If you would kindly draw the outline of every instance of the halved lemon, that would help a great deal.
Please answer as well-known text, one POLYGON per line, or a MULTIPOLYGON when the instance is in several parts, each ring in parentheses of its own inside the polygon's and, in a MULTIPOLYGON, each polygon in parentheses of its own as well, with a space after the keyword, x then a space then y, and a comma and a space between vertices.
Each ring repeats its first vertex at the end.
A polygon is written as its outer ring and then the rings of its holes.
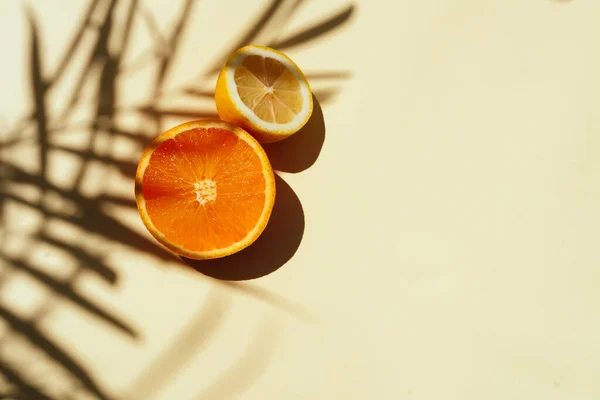
POLYGON ((308 122, 313 110, 312 93, 308 81, 298 66, 286 55, 271 48, 255 45, 249 45, 236 51, 221 70, 217 82, 215 92, 215 100, 219 117, 223 120, 241 127, 250 133, 261 143, 275 142, 284 139, 301 129, 308 122))

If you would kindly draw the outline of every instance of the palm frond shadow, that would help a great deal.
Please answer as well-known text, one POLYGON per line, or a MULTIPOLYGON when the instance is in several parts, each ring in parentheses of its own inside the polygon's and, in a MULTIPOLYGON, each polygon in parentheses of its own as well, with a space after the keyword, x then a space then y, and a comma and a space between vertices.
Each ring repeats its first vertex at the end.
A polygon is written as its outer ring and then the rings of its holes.
POLYGON ((0 374, 6 378, 12 384, 14 388, 5 393, 0 393, 0 398, 17 399, 42 400, 54 400, 53 398, 43 393, 37 388, 26 380, 22 378, 21 374, 10 365, 0 361, 0 374))
POLYGON ((332 16, 314 25, 304 29, 297 33, 287 38, 271 42, 271 46, 281 50, 287 50, 292 47, 307 43, 332 31, 347 22, 355 12, 356 6, 352 4, 348 6, 348 7, 332 16))
POLYGON ((51 340, 39 329, 33 323, 24 321, 10 311, 0 307, 0 318, 7 323, 11 330, 25 337, 39 349, 55 360, 64 368, 68 370, 73 377, 77 379, 79 383, 85 386, 87 390, 102 399, 107 399, 111 398, 102 391, 88 372, 63 349, 51 340))
POLYGON ((233 364, 208 386, 196 399, 201 400, 232 399, 242 395, 264 372, 267 368, 270 360, 274 355, 278 340, 278 334, 281 328, 275 320, 266 318, 259 323, 255 330, 251 344, 234 364, 233 364))
MULTIPOLYGON (((197 1, 187 0, 178 4, 179 11, 167 34, 161 32, 151 12, 141 10, 137 0, 91 0, 84 11, 53 73, 49 74, 44 63, 44 35, 34 9, 25 7, 26 22, 29 29, 29 77, 32 108, 0 141, 0 150, 6 151, 28 140, 35 144, 37 170, 7 161, 0 171, 0 207, 3 217, 7 203, 17 204, 26 212, 34 212, 42 218, 36 230, 27 234, 31 241, 76 260, 77 267, 66 277, 58 277, 49 272, 26 252, 17 255, 0 250, 0 259, 7 268, 0 269, 0 291, 17 276, 25 276, 43 286, 49 294, 45 301, 28 316, 16 312, 5 304, 0 305, 0 318, 9 329, 0 336, 0 348, 14 336, 23 338, 70 375, 73 390, 83 391, 102 400, 111 398, 82 363, 69 354, 69 349, 52 339, 43 328, 44 318, 64 302, 73 305, 80 311, 102 322, 127 340, 139 340, 143 334, 116 312, 101 306, 76 287, 81 276, 91 274, 110 287, 119 283, 119 271, 98 251, 55 235, 49 227, 50 222, 58 221, 112 243, 166 262, 182 262, 161 247, 149 236, 141 234, 107 211, 112 205, 135 212, 133 193, 120 195, 104 192, 91 196, 82 190, 92 164, 102 165, 133 182, 137 159, 120 159, 101 149, 99 142, 108 136, 110 144, 121 138, 135 141, 140 149, 146 146, 168 117, 193 119, 217 117, 214 109, 189 111, 161 106, 160 100, 165 93, 165 82, 173 68, 197 1), (146 59, 157 65, 155 78, 150 89, 154 94, 152 102, 134 107, 118 105, 119 80, 130 72, 123 62, 132 45, 132 31, 134 23, 143 23, 153 32, 156 47, 146 59), (69 148, 55 139, 73 127, 72 118, 77 107, 90 101, 95 104, 91 118, 78 128, 89 135, 83 149, 69 148), (56 183, 49 172, 52 160, 63 155, 80 160, 79 165, 69 185, 56 183), (60 87, 65 77, 72 77, 75 83, 60 111, 49 112, 49 97, 60 87), (143 116, 152 121, 152 128, 131 129, 120 126, 116 113, 130 113, 143 116), (71 210, 56 209, 49 198, 75 205, 71 210), (40 195, 33 199, 21 193, 21 187, 33 188, 40 195), (77 60, 88 45, 89 54, 79 68, 77 60), (83 38, 91 29, 97 33, 92 44, 83 38), (83 89, 95 87, 94 97, 90 99, 83 89)), ((300 201, 289 185, 277 177, 278 198, 271 221, 265 232, 254 245, 228 260, 190 264, 205 275, 226 280, 246 280, 269 274, 284 265, 298 249, 304 230, 304 215, 300 201), (279 242, 279 251, 273 252, 268 248, 279 242)), ((348 22, 356 10, 352 5, 286 37, 280 35, 281 29, 292 17, 305 0, 270 0, 255 22, 203 72, 204 79, 217 71, 230 53, 245 44, 256 43, 269 45, 283 50, 314 43, 348 22)), ((342 70, 308 71, 308 80, 327 84, 315 90, 315 111, 307 126, 288 141, 266 147, 276 171, 299 172, 311 166, 317 160, 325 139, 325 122, 321 105, 333 101, 352 72, 342 70)), ((190 326, 183 337, 198 348, 205 346, 228 308, 228 298, 213 294, 201 311, 203 318, 190 326), (199 341, 194 333, 201 325, 206 332, 199 341)), ((18 367, 0 358, 0 373, 15 387, 10 395, 16 398, 43 399, 57 398, 37 383, 30 380, 22 367, 18 367)), ((184 362, 187 349, 175 345, 162 353, 157 367, 140 374, 141 387, 163 385, 184 362)), ((201 397, 210 397, 219 393, 221 384, 240 378, 240 368, 222 376, 201 397)), ((248 350, 248 367, 267 364, 269 351, 248 350)), ((189 85, 177 91, 182 96, 214 97, 212 91, 189 85)), ((262 338, 269 336, 270 324, 264 324, 257 336, 257 349, 270 347, 262 338)), ((257 376, 247 375, 234 386, 234 395, 242 392, 257 376)), ((290 309, 281 297, 271 296, 270 304, 290 309)), ((132 397, 138 396, 141 389, 132 391, 132 397)))
MULTIPOLYGON (((109 239, 117 237, 124 243, 130 243, 138 250, 160 254, 149 241, 104 212, 102 206, 102 200, 86 197, 81 192, 81 184, 90 160, 97 156, 94 150, 94 141, 98 133, 93 131, 88 144, 89 150, 79 154, 84 160, 71 187, 65 188, 52 183, 48 173, 49 160, 54 152, 61 149, 53 145, 49 127, 50 117, 47 106, 48 92, 59 80, 72 61, 86 26, 90 24, 92 15, 96 15, 100 4, 107 6, 93 53, 84 71, 63 115, 66 116, 79 100, 79 91, 85 82, 91 79, 95 68, 101 68, 96 115, 96 119, 111 118, 114 109, 116 82, 116 71, 128 40, 136 5, 135 1, 131 2, 125 24, 121 30, 122 50, 115 57, 108 54, 108 40, 113 32, 114 11, 117 1, 94 1, 89 5, 86 15, 55 75, 49 79, 44 76, 42 44, 36 15, 30 7, 25 8, 30 39, 30 82, 34 109, 31 115, 31 122, 35 127, 38 153, 37 162, 38 172, 32 173, 8 163, 2 171, 2 195, 5 200, 14 202, 43 215, 43 220, 31 237, 60 252, 65 252, 78 261, 78 268, 67 278, 59 279, 28 260, 28 253, 17 256, 2 253, 2 260, 10 269, 3 270, 2 281, 7 284, 15 273, 24 274, 45 287, 52 295, 26 318, 4 307, 0 307, 0 317, 10 329, 4 333, 2 343, 10 342, 12 336, 22 337, 62 369, 68 371, 73 388, 78 387, 100 399, 111 399, 82 364, 69 355, 68 350, 48 337, 41 326, 46 314, 62 302, 67 302, 76 306, 82 311, 104 322, 135 341, 140 334, 120 317, 98 305, 76 289, 76 282, 82 271, 94 272, 111 286, 117 282, 117 272, 106 264, 101 256, 87 252, 84 248, 52 236, 46 222, 56 220, 67 222, 87 232, 95 232, 109 239), (50 193, 76 205, 77 210, 73 213, 58 211, 51 208, 45 198, 50 193), (20 195, 18 190, 12 190, 13 185, 25 185, 36 189, 40 195, 38 201, 32 201, 20 195)), ((39 387, 25 378, 26 370, 18 369, 1 360, 0 372, 16 389, 15 397, 38 399, 54 398, 43 387, 39 387)), ((120 165, 113 160, 100 158, 96 161, 114 164, 125 174, 131 174, 130 165, 120 165)))
POLYGON ((231 298, 217 288, 213 288, 209 293, 205 302, 195 315, 180 332, 175 340, 169 344, 142 370, 130 387, 131 397, 142 399, 148 398, 183 367, 197 351, 201 350, 217 332, 231 305, 231 298))

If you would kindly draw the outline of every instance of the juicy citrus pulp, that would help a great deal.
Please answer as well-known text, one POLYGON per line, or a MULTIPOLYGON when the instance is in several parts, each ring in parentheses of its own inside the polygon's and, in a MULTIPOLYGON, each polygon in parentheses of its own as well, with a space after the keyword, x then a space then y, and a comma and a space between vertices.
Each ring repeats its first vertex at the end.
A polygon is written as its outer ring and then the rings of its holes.
POLYGON ((144 224, 157 240, 176 253, 193 259, 217 258, 239 251, 256 240, 267 224, 274 202, 275 189, 273 172, 264 151, 252 136, 243 130, 224 122, 223 121, 196 121, 180 125, 160 135, 145 151, 138 166, 136 177, 136 202, 144 224))
POLYGON ((257 56, 247 56, 235 71, 234 76, 237 92, 242 102, 256 114, 263 121, 280 124, 285 124, 290 122, 301 112, 303 99, 300 90, 300 84, 290 71, 280 62, 274 59, 257 56))
POLYGON ((310 87, 302 72, 292 60, 281 52, 265 47, 252 45, 241 48, 230 58, 219 75, 215 92, 215 99, 218 112, 221 119, 240 126, 247 130, 263 143, 281 140, 298 131, 310 118, 313 106, 310 87))

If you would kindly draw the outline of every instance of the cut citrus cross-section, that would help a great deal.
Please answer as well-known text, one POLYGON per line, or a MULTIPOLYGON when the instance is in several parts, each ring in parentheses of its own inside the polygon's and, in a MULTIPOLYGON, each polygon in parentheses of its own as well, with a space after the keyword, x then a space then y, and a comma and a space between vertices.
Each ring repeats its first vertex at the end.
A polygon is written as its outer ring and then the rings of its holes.
POLYGON ((275 190, 274 175, 264 150, 252 136, 242 129, 221 121, 210 120, 189 122, 170 129, 156 138, 143 154, 136 173, 136 203, 143 222, 152 235, 163 245, 177 254, 195 259, 205 259, 223 257, 234 253, 253 243, 263 231, 268 221, 274 204, 275 190))
POLYGON ((281 52, 262 46, 251 45, 239 49, 228 61, 220 73, 215 90, 215 101, 220 118, 244 128, 263 143, 279 141, 296 132, 305 125, 312 113, 313 105, 311 89, 303 73, 294 62, 281 52))

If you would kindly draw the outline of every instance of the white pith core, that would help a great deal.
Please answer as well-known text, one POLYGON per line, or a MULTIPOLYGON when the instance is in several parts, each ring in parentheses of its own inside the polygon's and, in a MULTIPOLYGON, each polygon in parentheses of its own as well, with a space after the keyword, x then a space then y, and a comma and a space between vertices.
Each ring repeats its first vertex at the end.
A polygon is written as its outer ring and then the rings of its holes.
POLYGON ((205 205, 206 203, 215 201, 217 196, 217 190, 215 182, 211 180, 205 180, 194 183, 194 186, 196 195, 196 199, 201 205, 205 205))

